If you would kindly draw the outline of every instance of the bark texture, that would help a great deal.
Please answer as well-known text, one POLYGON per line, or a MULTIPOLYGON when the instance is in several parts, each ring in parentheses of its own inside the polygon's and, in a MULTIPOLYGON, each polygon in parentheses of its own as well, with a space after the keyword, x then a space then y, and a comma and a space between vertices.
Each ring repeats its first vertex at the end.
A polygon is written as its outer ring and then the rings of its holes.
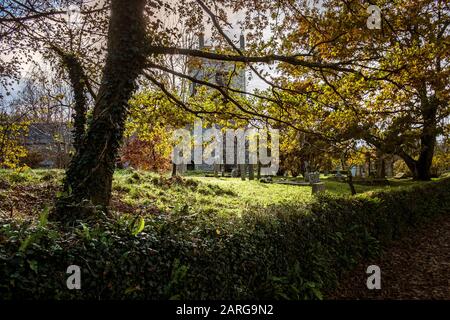
POLYGON ((58 200, 56 213, 63 216, 72 215, 83 217, 85 213, 75 205, 81 202, 86 201, 95 206, 106 208, 110 203, 112 181, 117 153, 122 139, 127 112, 128 101, 135 89, 137 78, 141 72, 145 62, 145 27, 144 10, 145 0, 112 0, 111 5, 111 12, 108 35, 107 58, 100 87, 96 99, 93 114, 93 119, 79 146, 79 150, 72 160, 66 173, 65 188, 66 195, 58 200), (76 210, 70 210, 73 205, 76 210))

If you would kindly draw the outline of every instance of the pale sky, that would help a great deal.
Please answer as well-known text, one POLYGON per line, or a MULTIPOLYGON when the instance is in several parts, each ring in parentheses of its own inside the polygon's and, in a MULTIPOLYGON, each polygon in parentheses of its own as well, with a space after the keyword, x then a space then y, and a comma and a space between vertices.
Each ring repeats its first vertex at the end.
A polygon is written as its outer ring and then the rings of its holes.
MULTIPOLYGON (((238 45, 239 37, 242 32, 245 36, 245 30, 241 30, 239 23, 244 20, 244 12, 233 13, 229 12, 228 15, 228 21, 232 27, 223 28, 230 38, 235 40, 238 45)), ((267 87, 267 85, 255 75, 251 71, 247 71, 247 90, 252 93, 254 89, 263 89, 267 87), (248 80, 250 76, 251 80, 248 80)), ((214 28, 212 24, 206 25, 207 14, 205 13, 205 33, 205 41, 207 45, 211 35, 211 33, 214 28)), ((177 22, 179 19, 175 16, 168 16, 165 14, 159 18, 164 21, 164 23, 170 26, 177 22)), ((23 64, 22 73, 22 77, 26 78, 28 74, 33 66, 33 63, 28 63, 23 64)), ((39 53, 35 53, 32 57, 32 60, 39 65, 45 63, 39 53)), ((91 0, 93 1, 88 1, 89 5, 95 5, 100 6, 105 0, 91 0)), ((267 29, 264 36, 265 40, 270 37, 270 30, 267 29)), ((269 71, 269 68, 263 68, 263 71, 269 71)), ((177 0, 168 0, 168 2, 174 2, 177 0)), ((261 67, 257 68, 261 70, 261 67)))

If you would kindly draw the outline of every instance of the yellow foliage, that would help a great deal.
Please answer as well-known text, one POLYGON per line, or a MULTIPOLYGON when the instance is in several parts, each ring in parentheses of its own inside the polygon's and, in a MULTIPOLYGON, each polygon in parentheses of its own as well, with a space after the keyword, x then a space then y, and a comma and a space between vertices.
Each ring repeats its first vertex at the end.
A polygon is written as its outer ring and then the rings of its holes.
POLYGON ((26 148, 22 144, 21 139, 28 130, 28 122, 16 122, 0 121, 0 167, 14 169, 21 169, 20 160, 26 156, 27 152, 26 148))

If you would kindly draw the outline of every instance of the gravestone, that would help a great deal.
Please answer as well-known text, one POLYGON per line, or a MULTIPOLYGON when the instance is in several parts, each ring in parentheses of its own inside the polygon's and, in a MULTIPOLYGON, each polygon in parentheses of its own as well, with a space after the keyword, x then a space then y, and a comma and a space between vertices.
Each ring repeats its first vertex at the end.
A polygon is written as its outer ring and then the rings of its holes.
POLYGON ((309 175, 310 173, 309 172, 305 172, 304 177, 304 181, 306 182, 310 182, 310 180, 308 179, 310 179, 309 175))
POLYGON ((394 176, 395 179, 405 179, 410 177, 411 175, 409 173, 401 172, 394 176))
POLYGON ((315 172, 314 177, 314 181, 315 183, 319 183, 320 181, 320 172, 315 172))
POLYGON ((344 177, 340 171, 340 167, 338 165, 336 168, 337 173, 336 171, 335 177, 339 179, 337 180, 340 180, 344 178, 344 177))
POLYGON ((181 165, 176 165, 176 173, 179 175, 183 175, 187 170, 187 165, 185 164, 179 164, 181 165))
POLYGON ((313 172, 306 174, 307 178, 307 180, 305 180, 311 184, 318 183, 320 182, 320 173, 316 172, 313 172))
POLYGON ((259 181, 262 183, 272 183, 273 181, 271 176, 266 176, 268 177, 262 177, 259 181))
POLYGON ((319 193, 324 192, 326 189, 325 184, 321 182, 317 183, 313 183, 312 186, 312 193, 313 195, 319 193))
POLYGON ((220 169, 220 164, 214 164, 214 177, 218 177, 218 176, 220 169))
POLYGON ((385 163, 386 168, 385 166, 386 176, 387 178, 391 178, 393 175, 393 163, 392 159, 388 159, 390 160, 385 163))

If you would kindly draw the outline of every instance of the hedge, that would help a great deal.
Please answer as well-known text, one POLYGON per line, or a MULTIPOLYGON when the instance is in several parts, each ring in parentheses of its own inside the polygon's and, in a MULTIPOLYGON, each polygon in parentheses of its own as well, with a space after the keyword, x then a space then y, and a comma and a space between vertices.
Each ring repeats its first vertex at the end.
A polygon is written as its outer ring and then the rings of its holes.
POLYGON ((43 213, 39 224, 5 219, 0 220, 0 299, 268 299, 321 299, 324 291, 336 286, 342 272, 352 268, 361 260, 379 255, 383 247, 433 216, 450 212, 450 179, 417 186, 349 197, 335 196, 325 193, 308 205, 279 204, 264 208, 254 207, 240 217, 233 218, 193 215, 176 217, 168 215, 146 217, 145 222, 129 217, 106 217, 94 223, 76 225, 70 228, 47 222, 43 213), (81 266, 82 284, 81 290, 68 290, 66 286, 66 268, 73 264, 81 266))

